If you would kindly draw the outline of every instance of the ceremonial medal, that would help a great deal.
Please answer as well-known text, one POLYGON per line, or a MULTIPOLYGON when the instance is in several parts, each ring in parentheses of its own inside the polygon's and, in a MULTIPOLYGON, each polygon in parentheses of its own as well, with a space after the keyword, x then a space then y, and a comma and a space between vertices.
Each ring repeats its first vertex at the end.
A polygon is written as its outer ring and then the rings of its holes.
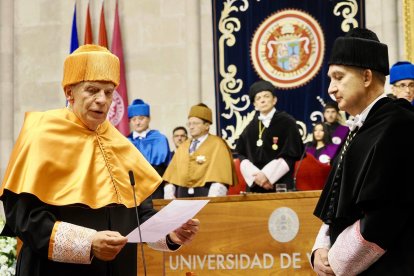
POLYGON ((276 151, 278 148, 278 144, 277 146, 278 141, 278 137, 273 137, 273 142, 272 149, 276 151))
POLYGON ((257 146, 260 147, 263 145, 263 140, 262 139, 258 139, 256 143, 257 146))

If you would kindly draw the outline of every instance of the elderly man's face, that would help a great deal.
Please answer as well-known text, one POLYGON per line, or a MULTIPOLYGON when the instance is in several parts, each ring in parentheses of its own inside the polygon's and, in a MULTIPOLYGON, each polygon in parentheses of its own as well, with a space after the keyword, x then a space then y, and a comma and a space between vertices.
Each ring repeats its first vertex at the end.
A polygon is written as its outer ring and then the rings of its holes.
POLYGON ((66 87, 65 92, 66 97, 75 115, 91 130, 96 130, 99 125, 105 121, 110 107, 115 86, 113 83, 109 82, 86 81, 66 87))
POLYGON ((267 114, 272 110, 275 105, 277 101, 277 99, 273 94, 272 92, 268 91, 263 91, 256 94, 254 100, 254 106, 260 113, 267 114))
POLYGON ((330 65, 328 73, 328 77, 331 79, 328 91, 329 94, 333 95, 338 104, 339 108, 344 111, 345 111, 354 116, 362 112, 365 107, 366 101, 366 93, 364 83, 364 71, 365 70, 349 66, 335 65, 330 65))
POLYGON ((397 98, 403 98, 411 102, 414 100, 414 80, 408 79, 406 80, 401 80, 397 82, 392 86, 392 90, 394 94, 397 98))
POLYGON ((136 132, 140 133, 148 129, 150 121, 150 119, 149 117, 140 115, 141 116, 135 116, 130 119, 130 123, 132 130, 136 131, 136 132))
POLYGON ((190 117, 188 120, 187 126, 189 130, 189 132, 192 137, 192 138, 196 139, 208 133, 210 124, 205 122, 201 119, 196 117, 190 117))

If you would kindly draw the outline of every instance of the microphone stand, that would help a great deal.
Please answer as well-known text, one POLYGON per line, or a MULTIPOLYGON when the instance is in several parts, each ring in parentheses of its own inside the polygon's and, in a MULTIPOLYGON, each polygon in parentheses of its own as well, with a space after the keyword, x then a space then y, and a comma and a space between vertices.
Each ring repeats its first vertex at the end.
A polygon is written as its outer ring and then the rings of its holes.
POLYGON ((147 275, 146 270, 146 264, 144 252, 144 246, 142 242, 142 238, 140 226, 140 222, 138 213, 138 209, 135 192, 134 186, 135 188, 135 180, 133 171, 130 170, 128 173, 129 174, 130 182, 132 188, 135 207, 135 209, 136 217, 138 225, 139 238, 141 245, 141 253, 143 261, 144 270, 144 274, 145 276, 147 275))

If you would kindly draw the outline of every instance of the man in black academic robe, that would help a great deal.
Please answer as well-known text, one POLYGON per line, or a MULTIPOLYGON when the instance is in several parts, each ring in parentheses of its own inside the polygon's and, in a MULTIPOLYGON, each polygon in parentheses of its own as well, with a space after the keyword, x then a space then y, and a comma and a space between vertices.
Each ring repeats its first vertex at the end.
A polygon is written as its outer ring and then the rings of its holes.
POLYGON ((287 185, 287 189, 291 190, 294 188, 293 175, 295 161, 300 159, 303 152, 303 145, 299 131, 294 118, 285 112, 276 110, 275 106, 277 99, 274 93, 275 88, 270 82, 261 80, 255 83, 250 87, 249 94, 251 100, 258 111, 252 121, 248 124, 239 138, 236 146, 236 150, 241 162, 240 168, 248 186, 249 191, 262 193, 275 192, 275 184, 279 183, 287 185))
POLYGON ((335 163, 315 210, 315 215, 321 219, 323 223, 312 250, 312 262, 317 275, 414 275, 414 228, 412 222, 414 218, 413 203, 412 159, 414 155, 414 110, 408 102, 402 99, 393 101, 383 93, 385 77, 389 73, 387 46, 379 42, 377 36, 369 30, 356 28, 336 40, 331 55, 328 75, 331 79, 328 92, 337 98, 340 109, 346 111, 355 118, 350 127, 351 131, 335 163))

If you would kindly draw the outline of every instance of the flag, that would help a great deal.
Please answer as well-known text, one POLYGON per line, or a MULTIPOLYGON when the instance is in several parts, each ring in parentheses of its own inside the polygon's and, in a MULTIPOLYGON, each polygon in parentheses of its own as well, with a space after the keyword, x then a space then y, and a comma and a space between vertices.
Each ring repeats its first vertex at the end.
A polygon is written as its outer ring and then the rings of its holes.
POLYGON ((76 16, 76 2, 74 6, 74 11, 72 25, 71 39, 70 48, 70 53, 71 53, 76 50, 79 46, 78 33, 77 34, 76 16))
POLYGON ((112 41, 112 45, 111 49, 113 54, 114 54, 119 58, 120 62, 120 81, 119 85, 113 95, 113 101, 108 114, 108 118, 113 125, 123 134, 126 136, 130 133, 129 127, 128 114, 127 109, 128 105, 127 88, 126 84, 124 62, 122 44, 122 40, 119 19, 118 4, 117 0, 116 4, 114 25, 112 41))
POLYGON ((99 35, 99 39, 98 44, 107 48, 108 48, 107 35, 105 22, 104 9, 104 2, 102 2, 102 5, 100 19, 99 35))
POLYGON ((93 37, 91 23, 90 11, 89 6, 89 2, 88 5, 86 18, 85 31, 84 44, 93 44, 93 37))

